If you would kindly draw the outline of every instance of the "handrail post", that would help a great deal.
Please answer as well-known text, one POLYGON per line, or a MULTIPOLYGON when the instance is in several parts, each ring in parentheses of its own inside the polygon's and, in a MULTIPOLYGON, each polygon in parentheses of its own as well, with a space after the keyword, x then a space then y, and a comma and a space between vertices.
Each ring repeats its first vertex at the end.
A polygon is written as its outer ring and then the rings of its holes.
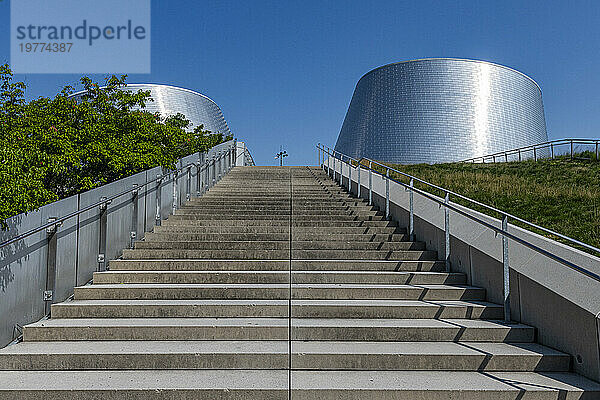
POLYGON ((414 187, 414 180, 412 177, 410 180, 409 201, 409 240, 412 241, 415 239, 414 228, 414 192, 412 188, 414 187))
POLYGON ((218 176, 219 181, 221 180, 224 175, 226 166, 225 165, 225 160, 226 156, 225 152, 221 152, 220 154, 219 171, 219 178, 218 176))
POLYGON ((573 141, 571 138, 570 143, 570 155, 571 161, 574 157, 574 150, 573 145, 573 141))
POLYGON ((389 220, 390 212, 390 197, 389 176, 389 168, 386 169, 386 174, 384 179, 386 180, 386 195, 385 214, 385 218, 389 220))
POLYGON ((361 197, 361 164, 359 160, 357 167, 357 171, 358 175, 357 180, 357 198, 360 199, 361 197))
POLYGON ((333 164, 331 170, 331 177, 335 183, 336 178, 335 178, 336 160, 335 155, 335 151, 333 151, 331 156, 332 162, 333 164))
POLYGON ((156 181, 157 185, 156 192, 156 206, 155 223, 156 227, 161 225, 161 187, 162 179, 161 175, 157 175, 157 179, 156 181))
POLYGON ((132 193, 133 210, 132 215, 132 224, 130 234, 130 249, 133 249, 136 240, 137 234, 138 216, 139 184, 133 184, 134 190, 132 193))
POLYGON ((191 166, 188 166, 187 169, 187 174, 186 193, 186 201, 189 201, 191 198, 191 166))
POLYGON ((504 152, 505 160, 505 162, 508 162, 508 153, 506 152, 504 152))
POLYGON ((339 176, 340 182, 340 186, 344 187, 343 186, 343 156, 340 152, 340 173, 339 171, 340 178, 339 176))
POLYGON ((222 178, 223 170, 223 164, 224 156, 223 152, 219 152, 219 157, 218 162, 219 160, 218 171, 219 171, 217 183, 222 178))
POLYGON ((211 158, 206 161, 205 167, 206 175, 205 189, 205 193, 209 190, 212 184, 212 176, 211 167, 213 160, 213 158, 211 158))
POLYGON ((203 194, 204 194, 208 191, 210 183, 210 159, 205 159, 202 167, 203 175, 203 194))
POLYGON ((352 193, 352 159, 349 158, 348 161, 348 190, 351 195, 352 193))
POLYGON ((551 159, 554 159, 555 158, 554 151, 554 146, 552 142, 550 147, 551 149, 551 159))
MULTIPOLYGON (((446 272, 450 272, 450 230, 449 211, 448 207, 445 206, 444 209, 445 233, 445 266, 446 272)), ((449 192, 446 192, 444 202, 445 205, 449 204, 449 192)))
POLYGON ((537 155, 536 148, 534 145, 533 149, 534 157, 534 162, 537 162, 537 155))
POLYGON ((317 146, 318 157, 318 161, 317 165, 320 167, 321 166, 320 161, 321 163, 321 150, 319 146, 317 146))
POLYGON ((518 160, 519 162, 522 161, 521 149, 519 149, 518 152, 518 160))
POLYGON ((372 163, 373 162, 369 161, 369 205, 370 205, 374 204, 372 202, 372 163))
POLYGON ((211 188, 216 182, 216 157, 214 154, 211 161, 212 172, 211 177, 211 188))
POLYGON ((197 197, 200 197, 202 193, 203 187, 203 179, 202 175, 203 171, 203 164, 201 165, 199 160, 197 165, 196 163, 197 175, 196 179, 197 181, 197 197))
MULTIPOLYGON (((49 315, 51 311, 51 305, 55 297, 56 275, 57 247, 57 231, 60 224, 56 224, 46 229, 47 243, 46 272, 46 281, 45 290, 43 294, 43 298, 45 311, 45 315, 49 315)), ((49 217, 47 221, 48 223, 56 221, 58 217, 49 217)))
POLYGON ((99 205, 100 216, 99 221, 99 248, 97 257, 98 267, 97 271, 101 272, 106 270, 106 255, 107 233, 107 211, 110 201, 108 201, 107 197, 101 197, 100 201, 103 201, 103 203, 99 205))
POLYGON ((172 214, 174 215, 177 208, 177 203, 178 199, 177 192, 177 184, 178 174, 177 170, 174 170, 173 173, 172 195, 172 214))
MULTIPOLYGON (((504 302, 503 306, 504 310, 504 318, 505 322, 510 322, 511 318, 510 307, 510 271, 509 262, 508 243, 508 239, 505 234, 502 238, 503 258, 503 288, 504 302)), ((508 225, 508 217, 504 214, 502 221, 502 230, 507 233, 508 225)))
POLYGON ((597 141, 596 140, 595 145, 596 161, 600 161, 599 155, 600 157, 599 148, 599 142, 597 141))

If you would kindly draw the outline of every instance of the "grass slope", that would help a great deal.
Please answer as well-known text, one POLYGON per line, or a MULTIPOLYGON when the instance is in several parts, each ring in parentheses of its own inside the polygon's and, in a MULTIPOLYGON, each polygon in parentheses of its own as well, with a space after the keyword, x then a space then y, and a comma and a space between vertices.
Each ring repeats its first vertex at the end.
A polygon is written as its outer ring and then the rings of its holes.
MULTIPOLYGON (((402 165, 388 164, 396 169, 510 213, 514 215, 596 247, 600 247, 600 162, 592 160, 571 160, 566 158, 552 160, 515 162, 491 164, 469 164, 459 163, 428 165, 424 164, 412 165, 402 165)), ((393 177, 407 183, 407 179, 398 175, 393 177)), ((419 185, 420 188, 437 194, 423 185, 419 185)), ((473 208, 472 205, 458 201, 473 208)), ((491 215, 488 211, 478 210, 491 215)))

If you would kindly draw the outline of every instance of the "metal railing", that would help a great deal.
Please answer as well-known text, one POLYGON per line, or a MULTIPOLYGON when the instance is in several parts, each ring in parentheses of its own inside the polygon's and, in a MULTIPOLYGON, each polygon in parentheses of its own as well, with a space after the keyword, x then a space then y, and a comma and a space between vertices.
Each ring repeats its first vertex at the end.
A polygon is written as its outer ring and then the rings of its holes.
POLYGON ((565 139, 560 139, 528 146, 512 149, 491 154, 459 161, 465 163, 490 163, 516 161, 522 161, 527 159, 536 161, 540 159, 555 158, 560 155, 570 156, 571 159, 575 158, 577 150, 575 145, 583 145, 587 147, 592 147, 589 151, 595 154, 595 159, 600 161, 600 139, 584 139, 569 138, 565 139), (567 147, 566 151, 563 147, 567 147))
MULTIPOLYGON (((95 217, 99 221, 95 228, 99 238, 97 259, 96 271, 105 271, 107 261, 106 253, 107 244, 110 240, 107 217, 109 204, 115 200, 127 196, 131 196, 131 203, 125 199, 126 204, 131 204, 131 232, 129 232, 129 248, 133 248, 138 234, 138 194, 142 193, 151 205, 148 194, 155 190, 156 215, 154 219, 156 225, 160 225, 166 204, 161 204, 163 193, 164 183, 172 177, 172 203, 169 207, 173 212, 183 203, 183 199, 188 200, 192 197, 192 168, 196 173, 196 196, 201 196, 222 178, 235 165, 236 155, 236 141, 230 141, 197 156, 197 162, 190 162, 173 170, 165 170, 154 179, 149 178, 144 184, 134 184, 131 188, 121 191, 116 194, 102 196, 100 191, 100 200, 62 216, 48 218, 47 222, 1 242, 0 250, 45 230, 46 236, 41 245, 46 260, 46 281, 43 296, 45 315, 49 315, 52 304, 56 298, 55 293, 57 274, 57 234, 64 222, 95 209, 99 210, 95 217), (150 185, 157 185, 151 189, 145 187, 150 185)), ((118 226, 112 227, 114 232, 121 229, 122 221, 116 221, 118 226)), ((3 254, 2 265, 12 262, 3 254)), ((81 251, 78 247, 74 258, 79 259, 81 251)), ((26 248, 24 255, 19 257, 29 257, 30 253, 26 248)), ((183 160, 195 157, 188 156, 176 163, 183 164, 183 160)), ((31 251, 40 251, 39 247, 35 246, 31 251)), ((44 283, 39 281, 39 285, 43 288, 44 283)), ((144 214, 145 217, 152 214, 144 214)), ((6 322, 0 319, 0 323, 6 322)))
POLYGON ((244 154, 247 159, 249 159, 248 165, 250 166, 254 166, 256 165, 254 161, 252 156, 247 148, 245 146, 244 150, 244 154))
POLYGON ((348 189, 351 190, 352 176, 352 171, 356 170, 358 174, 357 183, 357 196, 361 198, 361 169, 368 169, 368 203, 373 206, 373 172, 385 179, 385 215, 389 220, 390 214, 390 199, 389 182, 392 181, 404 187, 409 193, 409 224, 408 231, 410 240, 414 240, 414 192, 437 203, 440 207, 444 207, 444 230, 445 236, 444 251, 446 271, 450 272, 450 210, 459 214, 493 231, 502 237, 504 319, 508 323, 511 319, 510 307, 509 252, 509 239, 537 252, 595 280, 600 283, 600 275, 588 270, 538 246, 520 237, 508 232, 508 224, 512 220, 580 246, 590 251, 600 253, 600 248, 595 247, 525 220, 506 212, 408 174, 367 158, 363 158, 359 160, 336 151, 322 144, 317 144, 319 165, 329 173, 333 172, 333 180, 339 174, 339 183, 343 186, 343 164, 346 163, 348 172, 348 189), (469 208, 451 201, 451 196, 486 209, 501 216, 501 227, 496 226, 474 215, 475 210, 469 208), (444 193, 443 199, 415 186, 415 182, 444 193), (409 179, 409 183, 402 182, 390 176, 390 171, 409 179), (376 170, 373 166, 381 167, 385 173, 376 170), (339 163, 339 171, 335 170, 339 163))

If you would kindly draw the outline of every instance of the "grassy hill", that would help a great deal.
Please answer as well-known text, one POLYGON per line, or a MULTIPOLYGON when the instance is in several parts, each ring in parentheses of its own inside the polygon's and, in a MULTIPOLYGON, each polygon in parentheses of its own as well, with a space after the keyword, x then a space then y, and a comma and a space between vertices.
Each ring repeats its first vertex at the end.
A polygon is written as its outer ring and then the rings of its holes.
MULTIPOLYGON (((560 158, 554 160, 530 161, 489 164, 468 164, 460 163, 429 165, 424 164, 412 165, 402 165, 388 164, 396 169, 449 189, 473 199, 503 210, 529 221, 600 248, 600 162, 592 159, 578 159, 560 158)), ((427 190, 439 195, 421 184, 420 189, 427 190)), ((399 175, 394 178, 408 181, 399 175)), ((491 214, 479 208, 485 214, 491 214)))

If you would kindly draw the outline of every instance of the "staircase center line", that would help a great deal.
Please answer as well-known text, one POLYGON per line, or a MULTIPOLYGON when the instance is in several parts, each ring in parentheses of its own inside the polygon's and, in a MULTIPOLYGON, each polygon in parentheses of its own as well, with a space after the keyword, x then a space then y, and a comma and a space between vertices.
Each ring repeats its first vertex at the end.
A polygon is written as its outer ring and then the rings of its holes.
POLYGON ((292 241, 292 214, 293 194, 292 173, 292 169, 289 167, 289 196, 290 200, 289 231, 289 283, 288 306, 288 399, 292 400, 292 318, 291 314, 292 310, 292 241))

